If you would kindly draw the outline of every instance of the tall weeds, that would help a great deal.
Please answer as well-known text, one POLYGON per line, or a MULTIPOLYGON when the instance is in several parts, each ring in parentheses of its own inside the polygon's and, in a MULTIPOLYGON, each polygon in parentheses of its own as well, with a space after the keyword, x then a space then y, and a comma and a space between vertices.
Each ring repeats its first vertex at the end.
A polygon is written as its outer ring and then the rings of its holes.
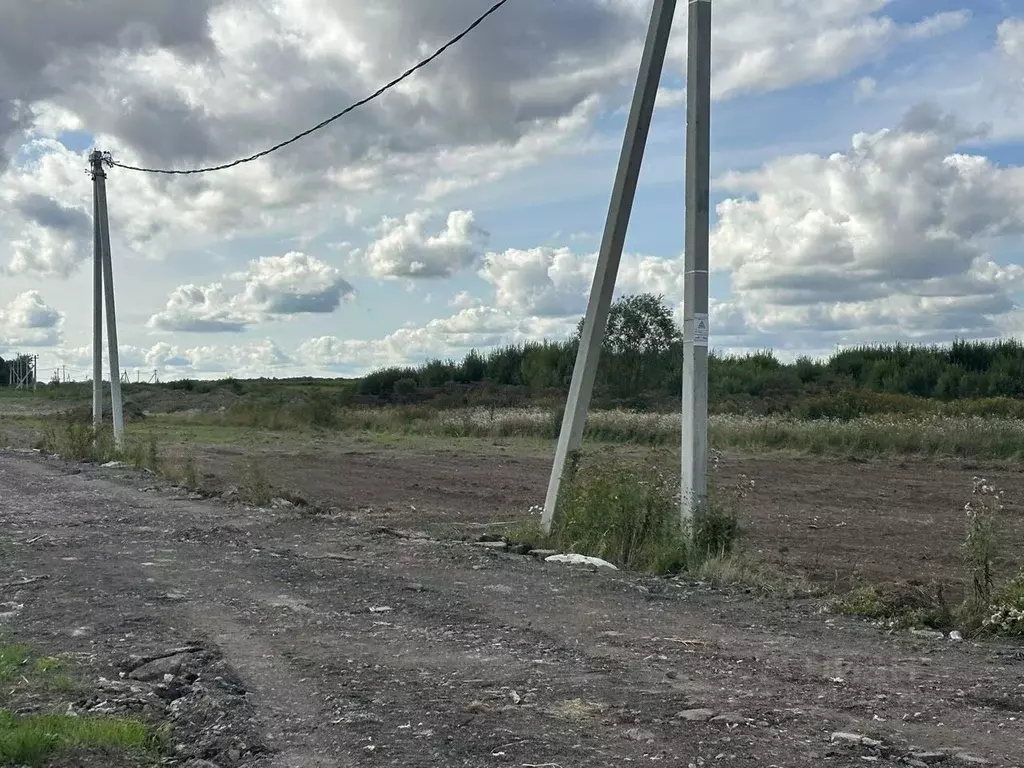
POLYGON ((600 456, 586 460, 575 458, 567 472, 556 525, 548 543, 560 550, 599 557, 631 570, 665 573, 693 570, 708 560, 727 556, 732 552, 739 530, 735 508, 721 504, 713 497, 706 512, 690 526, 681 525, 678 483, 660 468, 663 462, 654 457, 644 461, 631 461, 609 456, 600 456))

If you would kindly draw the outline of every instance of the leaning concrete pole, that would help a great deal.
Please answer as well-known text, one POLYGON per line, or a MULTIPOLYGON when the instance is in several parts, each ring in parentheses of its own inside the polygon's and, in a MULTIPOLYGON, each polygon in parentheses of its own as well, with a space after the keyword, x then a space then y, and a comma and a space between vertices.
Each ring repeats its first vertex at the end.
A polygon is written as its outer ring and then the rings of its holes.
POLYGON ((94 439, 98 439, 102 426, 103 399, 102 394, 102 337, 103 315, 103 248, 100 222, 99 189, 103 171, 102 166, 102 153, 95 151, 90 156, 90 170, 93 181, 93 232, 94 236, 93 249, 93 364, 92 411, 94 439))
MULTIPOLYGON (((97 151, 92 154, 94 189, 96 197, 95 208, 99 225, 103 290, 105 300, 108 342, 108 358, 109 362, 114 442, 117 448, 122 448, 124 428, 120 370, 111 251, 105 182, 106 176, 103 166, 103 154, 97 151)), ((97 363, 94 359, 94 370, 97 363)))
POLYGON ((559 495, 567 464, 580 448, 616 279, 660 81, 676 5, 675 0, 655 0, 626 129, 596 268, 582 330, 580 342, 553 464, 542 519, 544 532, 550 532, 556 515, 559 495))

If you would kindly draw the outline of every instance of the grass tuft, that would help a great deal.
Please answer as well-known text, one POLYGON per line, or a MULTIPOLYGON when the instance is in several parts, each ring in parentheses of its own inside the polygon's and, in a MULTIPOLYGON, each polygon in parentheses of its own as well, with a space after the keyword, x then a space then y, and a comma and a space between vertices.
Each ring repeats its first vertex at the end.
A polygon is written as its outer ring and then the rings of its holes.
POLYGON ((199 477, 194 458, 191 452, 187 451, 184 457, 180 472, 180 480, 182 487, 195 492, 199 487, 199 477))
POLYGON ((941 586, 930 590, 925 587, 900 583, 861 586, 832 601, 832 612, 881 622, 892 628, 910 629, 915 628, 948 629, 954 625, 954 614, 946 604, 941 586))
POLYGON ((259 507, 267 506, 274 499, 273 488, 260 462, 253 458, 243 464, 240 470, 241 482, 239 487, 240 495, 249 503, 259 507))
POLYGON ((5 682, 10 680, 21 674, 21 670, 27 663, 30 657, 30 650, 27 646, 19 644, 5 644, 0 646, 0 682, 5 682))
POLYGON ((798 575, 784 572, 771 565, 757 560, 743 553, 734 551, 704 559, 689 571, 690 575, 699 580, 707 582, 717 587, 744 587, 761 596, 783 598, 806 597, 821 594, 820 590, 815 588, 798 575))
POLYGON ((5 703, 12 709, 0 709, 0 765, 37 767, 51 764, 54 758, 65 757, 71 762, 81 751, 140 754, 144 751, 155 753, 163 746, 158 737, 141 720, 103 716, 91 717, 57 713, 64 708, 64 695, 80 696, 83 690, 80 682, 63 673, 67 662, 60 656, 33 657, 30 647, 20 644, 0 644, 0 680, 4 685, 5 703), (40 698, 47 700, 57 712, 40 712, 40 698), (31 701, 32 714, 18 714, 25 709, 17 703, 31 701))
POLYGON ((1009 637, 1024 637, 1024 570, 1015 579, 1002 585, 995 590, 981 623, 981 628, 985 631, 1009 637))
POLYGON ((20 717, 6 710, 0 710, 0 763, 8 765, 42 766, 54 755, 73 749, 130 750, 143 750, 150 746, 149 732, 144 722, 128 719, 104 717, 80 717, 58 714, 33 715, 20 717))

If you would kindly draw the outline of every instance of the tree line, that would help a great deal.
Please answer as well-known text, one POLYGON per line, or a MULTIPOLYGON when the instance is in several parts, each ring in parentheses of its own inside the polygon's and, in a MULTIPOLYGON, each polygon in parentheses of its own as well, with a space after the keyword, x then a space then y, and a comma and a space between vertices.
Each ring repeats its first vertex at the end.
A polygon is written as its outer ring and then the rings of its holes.
MULTIPOLYGON (((948 346, 880 345, 841 350, 821 361, 804 356, 786 364, 768 350, 741 356, 712 355, 709 364, 709 396, 711 407, 721 411, 779 412, 797 410, 814 417, 828 416, 856 393, 948 400, 971 398, 1024 398, 1024 343, 1010 339, 993 342, 957 341, 948 346)), ((534 342, 497 348, 485 354, 473 350, 461 360, 431 360, 418 367, 391 367, 372 372, 357 383, 361 397, 388 402, 425 402, 475 391, 485 393, 483 399, 518 402, 564 394, 569 385, 579 344, 581 322, 572 338, 561 342, 534 342)), ((596 405, 642 408, 676 407, 681 394, 682 334, 662 296, 639 294, 618 299, 612 306, 595 385, 596 405)))

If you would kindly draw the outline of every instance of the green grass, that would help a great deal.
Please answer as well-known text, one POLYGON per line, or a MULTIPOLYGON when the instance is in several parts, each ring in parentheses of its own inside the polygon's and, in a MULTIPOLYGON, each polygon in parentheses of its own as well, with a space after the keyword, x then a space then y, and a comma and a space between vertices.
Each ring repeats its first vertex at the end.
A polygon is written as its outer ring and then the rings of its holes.
POLYGON ((688 542, 679 523, 679 510, 674 485, 657 467, 655 463, 627 463, 605 457, 582 464, 567 476, 553 541, 558 549, 602 558, 628 569, 661 573, 681 570, 686 565, 688 542))
POLYGON ((140 720, 130 718, 74 716, 62 713, 70 698, 82 696, 84 685, 73 676, 66 659, 59 656, 34 657, 30 646, 17 643, 2 643, 0 647, 0 682, 4 686, 0 694, 6 708, 0 709, 0 765, 21 766, 43 766, 56 756, 74 757, 77 753, 101 751, 129 757, 134 765, 155 763, 157 753, 163 745, 161 738, 140 720), (20 715, 15 712, 22 700, 31 702, 33 711, 43 707, 52 710, 20 715))
POLYGON ((942 592, 939 588, 928 588, 898 583, 861 586, 833 600, 831 606, 834 613, 878 621, 895 628, 916 628, 949 629, 957 623, 957 614, 946 605, 942 592))
MULTIPOLYGON (((823 456, 895 457, 904 456, 968 458, 983 460, 1024 460, 1024 419, 997 417, 905 414, 886 416, 868 416, 845 420, 802 420, 791 417, 711 415, 708 436, 713 447, 754 453, 784 451, 823 456)), ((317 432, 325 437, 341 432, 385 436, 506 439, 550 441, 556 437, 557 409, 530 408, 512 409, 463 409, 439 410, 416 406, 339 409, 331 430, 317 432)), ((680 427, 678 414, 620 411, 591 411, 584 437, 590 443, 672 446, 679 441, 680 427)), ((233 417, 230 412, 200 418, 199 424, 207 428, 239 426, 230 423, 233 417), (219 424, 204 423, 206 418, 217 419, 219 424)), ((308 425, 294 424, 288 427, 278 426, 281 432, 308 430, 308 425)))
POLYGON ((732 551, 703 559, 688 571, 693 578, 717 587, 743 587, 763 596, 782 598, 791 598, 821 595, 822 589, 813 586, 798 574, 789 573, 740 551, 732 551))
POLYGON ((665 462, 652 458, 637 460, 607 453, 587 460, 574 459, 567 473, 555 525, 549 537, 544 535, 535 519, 507 531, 506 538, 538 548, 548 548, 602 558, 625 569, 661 574, 695 570, 706 561, 730 556, 740 531, 734 509, 726 507, 718 493, 713 497, 706 514, 695 524, 684 527, 680 521, 678 486, 660 467, 665 462))
POLYGON ((153 745, 149 730, 141 721, 120 718, 73 716, 61 714, 44 714, 19 717, 6 710, 0 710, 0 763, 7 765, 43 766, 52 756, 84 749, 120 752, 128 751, 143 752, 153 745))
POLYGON ((0 683, 8 682, 21 674, 30 657, 30 650, 28 646, 17 644, 5 644, 0 646, 0 683))
POLYGON ((64 664, 64 660, 58 657, 51 656, 37 659, 34 665, 34 671, 39 674, 45 674, 54 670, 60 669, 64 664))
POLYGON ((1024 638, 1024 570, 1016 578, 997 587, 992 595, 988 608, 983 609, 981 617, 981 627, 983 631, 1011 637, 1024 638))
MULTIPOLYGON (((261 400, 244 400, 217 410, 160 413, 127 425, 128 446, 117 454, 106 433, 98 450, 93 447, 90 425, 82 422, 79 408, 74 418, 7 415, 0 418, 0 426, 9 425, 12 431, 37 430, 42 436, 39 445, 74 459, 108 460, 115 458, 151 468, 160 463, 163 450, 176 444, 271 446, 298 441, 335 440, 341 435, 362 438, 381 445, 424 445, 440 437, 456 446, 478 441, 500 441, 540 450, 549 448, 560 426, 560 407, 495 408, 487 407, 441 409, 422 405, 340 406, 322 396, 308 398, 296 385, 294 397, 284 401, 285 387, 275 398, 264 392, 261 400)), ((1024 421, 1018 408, 1010 408, 1001 401, 939 401, 886 398, 894 412, 824 418, 712 414, 708 425, 711 447, 749 453, 785 452, 830 457, 889 457, 958 458, 999 461, 1024 461, 1024 421)), ((611 444, 672 447, 678 444, 680 429, 679 414, 620 410, 593 410, 588 418, 585 439, 590 445, 611 444)), ((828 409, 808 408, 806 414, 829 414, 828 409)))
POLYGON ((239 495, 249 503, 259 507, 267 506, 274 499, 274 491, 260 462, 256 458, 251 458, 242 464, 238 471, 241 481, 239 488, 239 495))

